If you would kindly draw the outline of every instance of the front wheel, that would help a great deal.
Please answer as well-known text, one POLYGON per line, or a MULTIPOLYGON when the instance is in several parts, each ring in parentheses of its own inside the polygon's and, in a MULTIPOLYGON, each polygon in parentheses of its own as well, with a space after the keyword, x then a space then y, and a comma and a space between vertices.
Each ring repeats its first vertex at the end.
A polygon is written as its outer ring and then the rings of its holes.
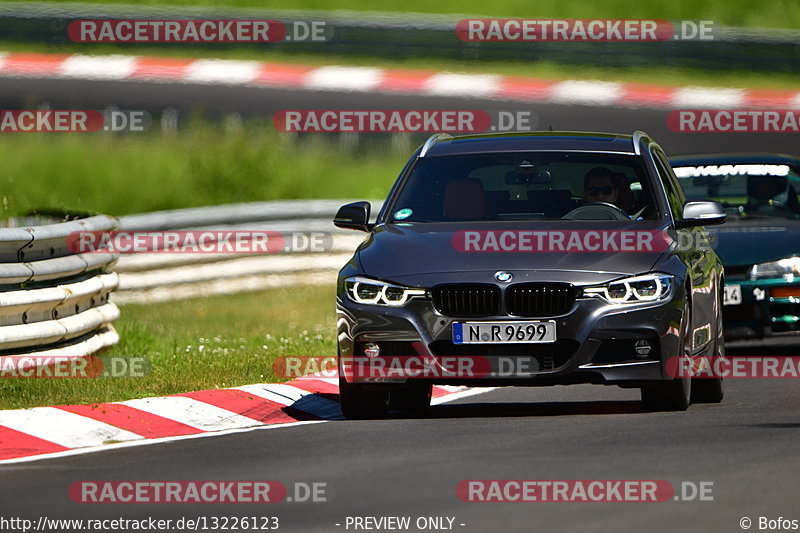
MULTIPOLYGON (((656 411, 686 411, 691 403, 692 395, 692 384, 693 380, 690 375, 683 376, 679 375, 670 380, 660 381, 641 388, 641 397, 642 401, 648 409, 656 411)), ((688 305, 684 313, 681 353, 683 357, 691 358, 692 352, 692 329, 688 305)), ((678 368, 687 368, 679 364, 678 368)))
POLYGON ((432 396, 432 384, 428 383, 411 381, 406 384, 404 388, 391 391, 390 395, 389 406, 390 409, 409 411, 423 411, 429 408, 432 396))
POLYGON ((699 378, 693 379, 691 399, 692 403, 721 403, 724 397, 724 392, 723 379, 719 377, 715 378, 699 378))
POLYGON ((340 376, 339 381, 339 391, 340 405, 343 415, 349 419, 376 419, 385 418, 388 410, 389 392, 372 390, 359 383, 348 383, 344 378, 340 376))
MULTIPOLYGON (((722 377, 714 377, 710 378, 696 378, 692 380, 692 386, 691 399, 692 403, 720 403, 724 397, 724 386, 722 377)), ((725 356, 724 326, 722 316, 722 301, 718 301, 718 305, 716 323, 716 331, 717 335, 714 341, 714 349, 712 353, 714 357, 720 358, 725 356)))
POLYGON ((677 377, 670 381, 659 382, 655 384, 641 388, 641 397, 643 402, 648 409, 656 411, 685 411, 689 406, 691 402, 692 390, 692 379, 688 377, 677 377))

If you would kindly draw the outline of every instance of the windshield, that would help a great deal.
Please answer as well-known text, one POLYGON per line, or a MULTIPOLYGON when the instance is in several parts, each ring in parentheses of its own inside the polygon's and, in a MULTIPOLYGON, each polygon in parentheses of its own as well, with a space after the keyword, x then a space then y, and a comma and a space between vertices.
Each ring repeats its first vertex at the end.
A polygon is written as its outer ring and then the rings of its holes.
POLYGON ((796 193, 800 186, 800 176, 791 166, 782 164, 748 164, 728 165, 675 166, 674 170, 681 182, 688 200, 713 200, 719 202, 725 207, 728 214, 742 218, 762 218, 766 217, 785 218, 800 218, 800 202, 796 193))
POLYGON ((549 152, 514 152, 425 158, 419 159, 389 209, 387 222, 450 222, 455 221, 557 219, 588 220, 646 220, 658 217, 649 180, 639 157, 616 154, 549 152))

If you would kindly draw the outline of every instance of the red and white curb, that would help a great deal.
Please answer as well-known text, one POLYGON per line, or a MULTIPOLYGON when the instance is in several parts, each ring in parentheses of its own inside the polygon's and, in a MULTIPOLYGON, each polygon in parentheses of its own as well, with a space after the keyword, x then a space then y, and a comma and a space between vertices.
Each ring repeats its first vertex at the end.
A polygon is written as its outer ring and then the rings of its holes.
POLYGON ((191 59, 115 55, 76 55, 0 52, 0 77, 150 82, 284 88, 345 92, 405 94, 428 96, 484 98, 527 102, 677 109, 742 109, 759 108, 800 109, 800 92, 794 90, 661 86, 645 84, 571 80, 559 81, 512 76, 341 66, 325 66, 321 67, 239 60, 191 59))
MULTIPOLYGON (((282 384, 256 384, 224 389, 215 389, 109 403, 86 405, 67 405, 0 411, 0 464, 20 462, 85 453, 113 448, 200 437, 329 421, 343 418, 338 404, 338 378, 301 378, 282 384)), ((485 392, 486 388, 435 386, 432 401, 434 405, 485 392)))

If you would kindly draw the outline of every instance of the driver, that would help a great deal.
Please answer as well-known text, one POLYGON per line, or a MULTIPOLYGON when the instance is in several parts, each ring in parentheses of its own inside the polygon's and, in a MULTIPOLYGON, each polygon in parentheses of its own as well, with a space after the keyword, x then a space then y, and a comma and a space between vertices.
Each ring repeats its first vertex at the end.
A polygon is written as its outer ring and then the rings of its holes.
POLYGON ((584 179, 584 198, 587 203, 592 202, 604 202, 616 205, 619 195, 618 187, 616 186, 613 173, 608 169, 604 167, 595 167, 587 172, 584 179))
POLYGON ((770 205, 770 200, 777 199, 784 199, 782 194, 786 191, 788 183, 787 178, 767 176, 748 176, 748 196, 749 194, 748 204, 752 210, 760 206, 770 205))
POLYGON ((777 209, 784 209, 796 214, 799 212, 796 193, 786 177, 774 176, 749 176, 747 185, 748 199, 744 209, 748 211, 768 214, 777 209))

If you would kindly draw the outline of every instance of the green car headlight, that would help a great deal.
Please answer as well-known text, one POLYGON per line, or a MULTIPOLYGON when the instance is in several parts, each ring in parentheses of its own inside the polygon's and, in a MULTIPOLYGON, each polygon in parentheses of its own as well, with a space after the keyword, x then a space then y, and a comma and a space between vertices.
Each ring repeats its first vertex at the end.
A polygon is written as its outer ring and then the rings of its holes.
POLYGON ((751 280, 765 279, 784 278, 791 280, 796 276, 800 276, 800 257, 795 256, 774 261, 757 264, 752 267, 749 272, 749 276, 751 280))

